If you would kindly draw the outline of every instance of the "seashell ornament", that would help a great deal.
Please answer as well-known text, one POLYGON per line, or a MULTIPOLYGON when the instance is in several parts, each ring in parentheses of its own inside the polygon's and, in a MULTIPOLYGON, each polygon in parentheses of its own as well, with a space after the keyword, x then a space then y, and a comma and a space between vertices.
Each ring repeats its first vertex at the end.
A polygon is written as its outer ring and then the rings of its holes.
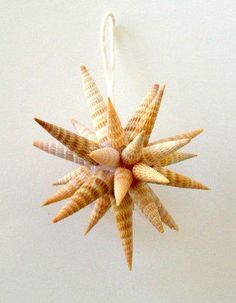
POLYGON ((39 119, 35 118, 36 122, 58 141, 58 143, 47 143, 36 141, 32 145, 46 152, 64 159, 74 162, 75 168, 71 172, 53 183, 62 186, 54 195, 44 201, 43 206, 53 204, 65 199, 69 199, 53 219, 54 224, 78 212, 83 208, 94 202, 93 208, 84 233, 86 236, 111 207, 113 212, 118 231, 120 236, 125 257, 130 271, 132 267, 133 249, 133 205, 135 204, 150 222, 160 233, 164 233, 164 224, 171 229, 178 231, 179 227, 167 209, 147 183, 154 183, 159 185, 206 190, 210 188, 202 184, 167 168, 171 164, 179 163, 197 156, 191 153, 182 151, 183 147, 190 143, 192 139, 201 133, 204 129, 199 129, 170 137, 150 142, 150 137, 155 124, 163 97, 165 86, 157 84, 153 85, 127 124, 123 127, 112 101, 114 62, 114 49, 109 53, 113 54, 109 61, 105 35, 109 19, 112 27, 110 41, 113 41, 115 19, 113 14, 109 13, 104 20, 102 31, 103 54, 107 87, 107 98, 103 98, 88 69, 83 64, 81 71, 84 92, 86 97, 92 122, 94 127, 94 131, 72 119, 72 123, 75 129, 75 133, 39 119))

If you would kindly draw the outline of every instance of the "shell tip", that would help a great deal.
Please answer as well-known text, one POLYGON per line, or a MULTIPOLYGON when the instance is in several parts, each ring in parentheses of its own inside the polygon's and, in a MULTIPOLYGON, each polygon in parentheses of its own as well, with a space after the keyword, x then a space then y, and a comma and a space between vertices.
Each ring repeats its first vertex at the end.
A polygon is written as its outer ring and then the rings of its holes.
POLYGON ((39 125, 44 126, 45 122, 44 121, 39 119, 35 117, 34 119, 39 125))
POLYGON ((52 223, 56 223, 62 219, 57 216, 53 218, 52 223))
POLYGON ((132 271, 132 263, 130 262, 129 261, 128 266, 129 271, 132 271))
POLYGON ((81 65, 80 69, 81 69, 82 72, 86 72, 87 70, 86 66, 85 65, 81 65))

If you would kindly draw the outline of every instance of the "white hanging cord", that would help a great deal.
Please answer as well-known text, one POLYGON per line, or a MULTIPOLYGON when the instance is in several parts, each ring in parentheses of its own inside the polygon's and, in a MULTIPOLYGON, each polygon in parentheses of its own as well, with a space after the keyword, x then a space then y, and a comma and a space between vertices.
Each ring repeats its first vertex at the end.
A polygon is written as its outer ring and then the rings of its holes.
POLYGON ((103 59, 104 68, 106 80, 107 92, 107 96, 111 98, 111 100, 113 96, 114 82, 115 60, 114 33, 115 35, 115 16, 110 12, 106 14, 104 18, 102 23, 100 36, 101 38, 101 48, 103 59))

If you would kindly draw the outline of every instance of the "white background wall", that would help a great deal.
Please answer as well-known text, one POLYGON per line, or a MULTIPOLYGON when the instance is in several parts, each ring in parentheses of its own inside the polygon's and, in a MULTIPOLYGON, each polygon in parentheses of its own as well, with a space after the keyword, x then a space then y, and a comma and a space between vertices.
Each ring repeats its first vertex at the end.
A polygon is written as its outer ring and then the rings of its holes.
POLYGON ((235 178, 235 82, 236 66, 235 62, 236 6, 235 1, 142 1, 57 1, 1 1, 0 18, 0 105, 1 153, 0 232, 0 303, 33 302, 105 302, 114 303, 123 302, 178 303, 187 302, 230 303, 236 301, 235 286, 235 178), (205 128, 205 132, 191 143, 185 150, 198 153, 198 157, 180 164, 173 168, 210 186, 212 191, 199 191, 153 186, 180 226, 179 234, 168 230, 161 236, 136 209, 134 217, 134 264, 132 273, 127 270, 112 213, 108 214, 85 239, 82 234, 87 222, 91 207, 55 225, 51 224, 51 219, 62 204, 40 209, 39 204, 54 191, 51 182, 75 167, 72 163, 55 158, 32 147, 32 140, 54 140, 33 121, 34 116, 70 129, 69 119, 73 117, 90 126, 88 111, 82 90, 79 67, 82 63, 87 65, 105 95, 105 87, 98 33, 102 17, 110 9, 117 16, 117 69, 114 102, 124 124, 153 82, 166 83, 167 87, 154 135, 159 138, 200 127, 205 128))

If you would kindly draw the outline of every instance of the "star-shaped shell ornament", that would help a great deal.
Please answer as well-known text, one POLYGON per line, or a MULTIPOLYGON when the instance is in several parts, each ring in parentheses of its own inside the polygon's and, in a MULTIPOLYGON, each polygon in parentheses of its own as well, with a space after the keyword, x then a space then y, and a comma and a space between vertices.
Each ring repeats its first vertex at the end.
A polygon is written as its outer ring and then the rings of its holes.
POLYGON ((45 201, 42 205, 48 205, 65 199, 69 199, 54 218, 53 222, 55 223, 72 215, 95 201, 85 233, 86 235, 112 206, 116 223, 129 269, 132 269, 133 241, 133 225, 132 220, 133 204, 136 204, 141 211, 155 228, 160 232, 164 232, 163 223, 170 228, 178 231, 178 226, 173 218, 147 183, 154 183, 167 186, 208 190, 208 187, 183 175, 165 168, 172 164, 197 156, 179 150, 204 130, 198 129, 149 143, 149 139, 159 110, 165 86, 153 85, 124 129, 110 99, 104 102, 99 90, 86 67, 82 65, 81 70, 84 91, 95 131, 89 129, 73 119, 72 123, 75 129, 75 133, 36 118, 35 121, 39 124, 51 135, 61 143, 33 142, 34 146, 51 154, 76 163, 79 167, 53 183, 62 186, 56 193, 45 201))

